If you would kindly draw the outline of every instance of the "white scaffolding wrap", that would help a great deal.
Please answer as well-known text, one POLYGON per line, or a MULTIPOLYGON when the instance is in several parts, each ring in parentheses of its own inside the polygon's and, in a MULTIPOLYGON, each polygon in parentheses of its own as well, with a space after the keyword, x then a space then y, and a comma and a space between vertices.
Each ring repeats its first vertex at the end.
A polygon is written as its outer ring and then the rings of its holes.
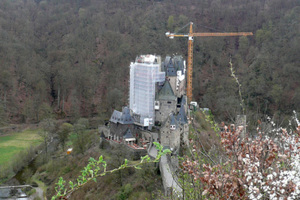
POLYGON ((147 126, 152 125, 155 113, 154 109, 155 93, 155 83, 160 82, 164 82, 165 78, 165 72, 160 72, 160 57, 155 56, 151 55, 138 56, 135 63, 131 63, 130 68, 130 98, 129 100, 130 108, 133 112, 135 114, 139 116, 137 123, 144 125, 142 126, 147 126))

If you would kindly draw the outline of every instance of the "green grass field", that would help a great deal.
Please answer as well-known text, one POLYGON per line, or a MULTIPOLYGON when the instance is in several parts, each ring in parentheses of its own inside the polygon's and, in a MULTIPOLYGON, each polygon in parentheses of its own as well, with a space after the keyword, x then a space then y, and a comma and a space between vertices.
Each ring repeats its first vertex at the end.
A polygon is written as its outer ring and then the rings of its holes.
POLYGON ((43 141, 41 137, 38 133, 39 130, 23 130, 25 131, 10 134, 5 136, 0 136, 0 166, 5 163, 9 161, 14 156, 24 150, 32 146, 33 147, 38 145, 43 141))

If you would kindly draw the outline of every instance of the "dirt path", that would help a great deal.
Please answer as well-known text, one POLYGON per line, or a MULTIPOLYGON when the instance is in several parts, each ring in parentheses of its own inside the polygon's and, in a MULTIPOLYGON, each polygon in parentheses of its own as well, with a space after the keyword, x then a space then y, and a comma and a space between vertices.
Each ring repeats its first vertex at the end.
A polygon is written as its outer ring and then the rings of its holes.
POLYGON ((29 199, 29 200, 33 200, 38 197, 43 200, 46 200, 46 198, 44 198, 43 193, 44 193, 42 189, 42 188, 37 187, 36 189, 35 187, 36 193, 30 196, 29 199))

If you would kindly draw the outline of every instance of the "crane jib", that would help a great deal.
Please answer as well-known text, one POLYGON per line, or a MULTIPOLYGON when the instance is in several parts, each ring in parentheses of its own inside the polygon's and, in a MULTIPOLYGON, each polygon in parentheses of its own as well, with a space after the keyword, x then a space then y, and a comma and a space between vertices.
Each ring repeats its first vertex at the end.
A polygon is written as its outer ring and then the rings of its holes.
POLYGON ((193 33, 190 35, 203 37, 207 36, 209 37, 216 36, 222 36, 220 37, 225 36, 250 36, 254 34, 251 32, 237 32, 235 33, 193 33))
POLYGON ((169 33, 171 34, 167 35, 167 37, 189 37, 189 35, 183 34, 175 34, 169 33))
POLYGON ((183 28, 187 27, 190 24, 189 33, 173 33, 167 32, 165 35, 171 39, 174 39, 174 37, 188 37, 188 62, 187 77, 187 81, 186 93, 187 95, 188 101, 189 103, 192 99, 192 91, 193 89, 192 84, 193 64, 193 37, 215 37, 234 36, 251 36, 254 34, 251 32, 232 32, 226 33, 222 32, 212 33, 206 32, 208 33, 194 33, 193 30, 193 24, 191 21, 190 23, 184 26, 183 28))
POLYGON ((238 32, 236 33, 200 33, 184 34, 175 34, 171 33, 166 36, 169 37, 192 37, 197 36, 195 37, 200 36, 204 37, 208 36, 206 37, 216 36, 220 37, 221 36, 250 36, 254 34, 251 32, 238 32))

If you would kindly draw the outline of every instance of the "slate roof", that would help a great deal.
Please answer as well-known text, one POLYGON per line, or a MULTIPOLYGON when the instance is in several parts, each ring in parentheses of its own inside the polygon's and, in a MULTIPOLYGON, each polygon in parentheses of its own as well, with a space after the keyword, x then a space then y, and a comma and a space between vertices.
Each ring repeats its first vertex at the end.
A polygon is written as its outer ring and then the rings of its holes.
POLYGON ((165 61, 163 63, 163 71, 167 72, 165 71, 167 71, 167 66, 172 65, 173 65, 172 60, 171 62, 171 57, 170 56, 166 56, 165 61))
POLYGON ((130 129, 127 129, 124 136, 122 137, 125 139, 129 139, 134 138, 132 134, 130 129))
POLYGON ((184 124, 188 123, 187 117, 185 112, 184 105, 181 105, 181 107, 178 114, 176 118, 177 120, 180 124, 184 124))
POLYGON ((174 115, 172 113, 170 116, 170 125, 175 125, 177 129, 178 123, 174 115))
POLYGON ((157 98, 159 100, 168 100, 172 101, 177 99, 177 97, 175 96, 171 86, 168 80, 166 80, 165 83, 161 89, 158 93, 157 98))
POLYGON ((164 63, 164 67, 166 74, 166 76, 177 76, 177 72, 175 68, 171 57, 170 56, 166 56, 165 62, 164 63))
POLYGON ((161 127, 164 127, 169 129, 171 127, 169 126, 175 125, 175 130, 179 127, 178 122, 176 119, 175 115, 173 114, 175 113, 170 113, 167 119, 166 118, 164 122, 163 122, 161 127))
POLYGON ((181 70, 183 74, 184 70, 184 64, 182 56, 175 55, 177 56, 169 57, 171 56, 166 56, 166 58, 164 64, 164 69, 166 73, 166 76, 177 76, 177 71, 181 70))
POLYGON ((181 101, 181 107, 186 105, 186 96, 182 96, 181 101))
POLYGON ((132 118, 130 114, 130 109, 127 107, 123 107, 122 112, 115 110, 114 111, 110 119, 110 121, 114 123, 127 124, 133 124, 133 122, 132 118))
POLYGON ((184 66, 183 57, 178 55, 177 55, 175 56, 174 56, 172 60, 173 62, 174 67, 176 70, 177 71, 181 70, 183 74, 184 66))
POLYGON ((186 96, 183 96, 181 99, 181 106, 179 112, 176 117, 177 120, 180 124, 184 124, 188 123, 188 122, 185 110, 186 102, 186 96))

